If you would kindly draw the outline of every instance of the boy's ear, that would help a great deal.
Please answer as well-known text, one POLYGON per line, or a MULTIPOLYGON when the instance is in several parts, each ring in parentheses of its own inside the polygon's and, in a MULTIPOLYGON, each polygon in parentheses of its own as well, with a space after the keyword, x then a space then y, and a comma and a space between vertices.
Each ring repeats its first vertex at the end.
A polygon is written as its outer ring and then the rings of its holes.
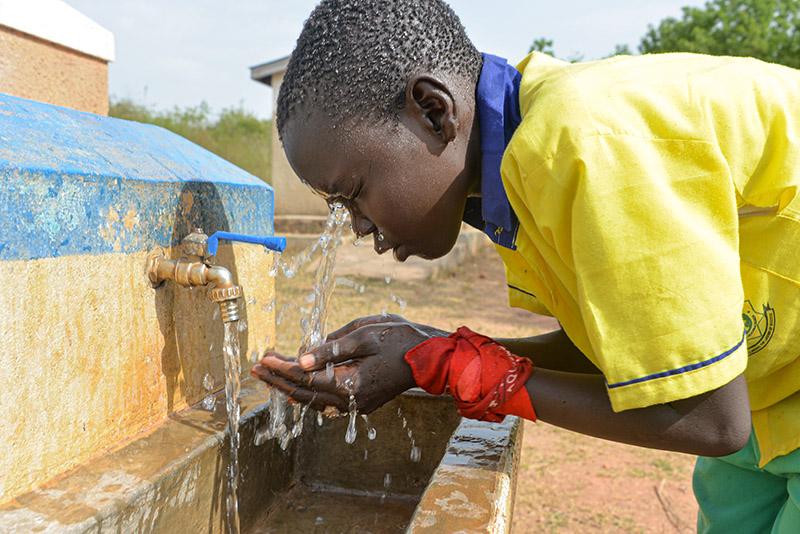
POLYGON ((455 99, 446 84, 431 75, 424 74, 411 76, 407 83, 405 95, 405 107, 431 134, 437 137, 446 145, 456 138, 458 126, 458 119, 456 113, 455 99))

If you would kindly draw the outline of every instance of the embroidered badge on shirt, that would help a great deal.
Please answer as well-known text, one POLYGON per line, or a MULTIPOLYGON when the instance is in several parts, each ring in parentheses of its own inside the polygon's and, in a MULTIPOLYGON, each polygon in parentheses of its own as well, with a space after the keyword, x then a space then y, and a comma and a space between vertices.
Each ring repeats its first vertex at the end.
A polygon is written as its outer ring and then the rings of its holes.
POLYGON ((748 350, 748 354, 751 356, 764 349, 771 339, 774 333, 776 324, 775 311, 768 303, 761 306, 762 311, 757 311, 749 299, 745 301, 742 316, 746 331, 748 350))

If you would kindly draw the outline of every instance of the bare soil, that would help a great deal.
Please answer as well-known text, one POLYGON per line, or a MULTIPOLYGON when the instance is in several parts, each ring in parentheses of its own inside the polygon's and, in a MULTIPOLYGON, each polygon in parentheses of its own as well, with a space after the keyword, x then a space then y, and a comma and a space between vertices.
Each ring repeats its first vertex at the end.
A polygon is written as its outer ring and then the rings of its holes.
MULTIPOLYGON (((520 462, 512 533, 516 534, 545 532, 668 533, 693 531, 697 509, 691 490, 691 474, 694 460, 691 456, 618 444, 581 435, 542 423, 527 423, 520 462)), ((329 310, 328 325, 331 331, 356 317, 387 312, 401 314, 412 320, 451 330, 463 324, 492 337, 529 336, 556 328, 555 320, 508 307, 502 263, 488 248, 486 252, 465 262, 456 271, 432 280, 396 280, 393 272, 386 272, 387 279, 352 277, 340 282, 329 310)), ((280 317, 278 349, 289 355, 295 352, 300 340, 300 308, 310 306, 306 299, 312 283, 312 275, 306 272, 291 280, 279 280, 277 309, 280 317)), ((349 254, 346 244, 339 254, 349 254)))

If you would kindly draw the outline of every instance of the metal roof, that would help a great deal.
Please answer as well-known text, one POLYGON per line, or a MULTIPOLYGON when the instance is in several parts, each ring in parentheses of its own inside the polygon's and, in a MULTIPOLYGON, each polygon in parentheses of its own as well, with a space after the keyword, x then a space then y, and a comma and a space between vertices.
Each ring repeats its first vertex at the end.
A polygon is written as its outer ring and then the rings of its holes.
POLYGON ((250 67, 251 79, 271 86, 272 79, 272 75, 282 72, 286 70, 290 56, 288 55, 283 57, 257 65, 250 67))

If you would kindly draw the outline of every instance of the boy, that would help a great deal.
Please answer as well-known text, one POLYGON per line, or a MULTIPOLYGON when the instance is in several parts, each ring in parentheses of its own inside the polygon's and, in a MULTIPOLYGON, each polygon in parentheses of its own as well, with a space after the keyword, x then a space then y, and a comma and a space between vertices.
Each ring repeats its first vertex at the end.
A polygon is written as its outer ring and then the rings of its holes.
POLYGON ((269 353, 252 372, 261 379, 319 410, 347 410, 348 390, 342 384, 351 377, 358 409, 366 414, 415 384, 433 393, 450 392, 463 415, 492 421, 513 413, 605 439, 699 455, 694 484, 700 507, 700 532, 800 532, 800 361, 798 347, 800 205, 800 71, 748 59, 669 54, 567 64, 535 52, 514 68, 498 57, 478 54, 454 13, 440 0, 324 0, 307 20, 288 67, 278 101, 278 127, 290 163, 300 178, 330 202, 342 202, 350 211, 355 233, 373 236, 377 253, 392 251, 400 262, 412 254, 435 259, 451 250, 463 218, 488 233, 505 264, 511 305, 557 317, 563 329, 528 339, 492 340, 463 328, 451 334, 393 317, 360 318, 329 336, 327 343, 296 361, 269 353), (318 371, 331 361, 338 364, 332 379, 318 371))

